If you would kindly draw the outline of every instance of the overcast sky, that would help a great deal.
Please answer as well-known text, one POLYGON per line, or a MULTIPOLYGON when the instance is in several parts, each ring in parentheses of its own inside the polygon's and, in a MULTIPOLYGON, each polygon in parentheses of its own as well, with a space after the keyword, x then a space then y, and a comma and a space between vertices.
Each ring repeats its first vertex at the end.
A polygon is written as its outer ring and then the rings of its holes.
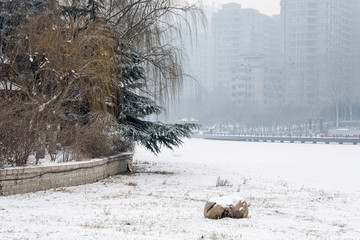
POLYGON ((257 9, 262 13, 268 15, 280 14, 280 0, 202 0, 203 4, 206 5, 212 5, 219 6, 222 4, 227 3, 234 2, 238 3, 242 5, 242 8, 252 8, 257 9))

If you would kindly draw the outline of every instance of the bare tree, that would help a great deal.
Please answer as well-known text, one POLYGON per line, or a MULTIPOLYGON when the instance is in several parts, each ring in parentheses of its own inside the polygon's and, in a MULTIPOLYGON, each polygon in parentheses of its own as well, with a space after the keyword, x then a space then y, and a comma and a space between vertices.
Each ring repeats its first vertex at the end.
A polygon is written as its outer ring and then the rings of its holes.
MULTIPOLYGON (((320 65, 321 72, 320 83, 320 98, 324 107, 328 106, 333 107, 334 111, 335 119, 335 126, 338 127, 339 125, 342 106, 346 106, 347 99, 351 99, 349 88, 350 90, 350 72, 348 64, 345 59, 340 56, 334 52, 333 53, 325 55, 320 65)), ((344 109, 344 118, 345 116, 346 109, 344 109)))

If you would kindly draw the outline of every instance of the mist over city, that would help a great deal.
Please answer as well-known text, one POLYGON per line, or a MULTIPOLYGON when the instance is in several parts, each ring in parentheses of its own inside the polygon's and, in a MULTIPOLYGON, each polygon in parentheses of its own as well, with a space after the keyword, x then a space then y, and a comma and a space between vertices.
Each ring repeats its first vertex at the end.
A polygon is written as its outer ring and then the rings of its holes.
POLYGON ((184 71, 195 78, 196 83, 190 78, 186 79, 175 109, 171 105, 166 118, 170 121, 174 121, 190 119, 197 120, 208 129, 217 125, 232 125, 243 131, 250 128, 266 127, 270 132, 276 127, 294 125, 294 132, 312 131, 326 133, 340 127, 349 128, 356 134, 360 116, 359 78, 360 40, 359 17, 360 9, 358 1, 302 1, 284 0, 273 2, 275 13, 278 6, 281 10, 280 14, 268 15, 254 8, 243 7, 240 1, 222 4, 212 1, 204 2, 203 7, 207 20, 207 26, 203 27, 198 23, 196 37, 192 36, 191 41, 184 31, 184 42, 182 47, 185 51, 184 71))

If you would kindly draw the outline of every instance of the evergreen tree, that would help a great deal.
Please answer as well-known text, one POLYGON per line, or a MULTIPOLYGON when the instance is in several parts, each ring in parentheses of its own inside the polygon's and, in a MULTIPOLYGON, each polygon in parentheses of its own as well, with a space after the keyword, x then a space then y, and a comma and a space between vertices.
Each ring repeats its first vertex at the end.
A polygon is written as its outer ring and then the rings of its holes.
POLYGON ((126 85, 122 88, 123 102, 119 105, 121 108, 117 117, 118 121, 125 136, 140 143, 153 152, 156 153, 160 152, 160 146, 163 145, 171 149, 174 146, 182 144, 181 137, 190 137, 191 133, 191 129, 195 128, 196 124, 166 124, 159 122, 144 121, 144 117, 154 114, 159 114, 163 109, 154 102, 151 98, 137 94, 137 91, 142 89, 145 84, 144 70, 141 66, 143 63, 143 58, 129 46, 128 48, 128 52, 124 54, 128 61, 126 66, 122 70, 126 85))

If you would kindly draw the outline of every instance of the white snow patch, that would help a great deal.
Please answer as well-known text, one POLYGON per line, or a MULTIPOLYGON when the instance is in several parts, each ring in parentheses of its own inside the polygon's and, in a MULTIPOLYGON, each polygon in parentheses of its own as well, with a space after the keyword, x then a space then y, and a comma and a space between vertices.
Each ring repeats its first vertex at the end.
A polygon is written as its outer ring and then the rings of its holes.
POLYGON ((10 64, 10 60, 7 58, 2 54, 0 54, 0 63, 6 64, 10 64))
POLYGON ((45 59, 46 61, 42 63, 39 67, 40 68, 46 67, 44 66, 47 64, 51 62, 46 58, 45 59))
POLYGON ((49 104, 53 101, 57 99, 60 94, 53 96, 52 98, 45 103, 41 104, 39 107, 39 112, 42 112, 48 104, 49 104))
POLYGON ((214 197, 208 200, 210 201, 207 202, 212 202, 217 204, 215 205, 219 205, 223 207, 231 206, 235 206, 239 201, 245 201, 245 199, 239 194, 233 193, 235 194, 228 195, 226 196, 214 197))
POLYGON ((156 156, 143 148, 137 147, 135 157, 135 173, 115 176, 92 184, 31 193, 0 197, 0 239, 41 239, 45 240, 78 239, 125 239, 129 240, 146 239, 241 239, 245 240, 262 239, 281 240, 360 239, 360 175, 359 146, 348 145, 257 143, 214 141, 198 139, 186 140, 184 145, 174 151, 166 150, 156 156), (249 218, 240 220, 227 218, 215 221, 204 218, 203 211, 206 201, 214 196, 228 196, 237 194, 251 204, 249 208, 249 218), (228 179, 231 185, 215 187, 218 176, 228 179))
POLYGON ((21 87, 18 85, 14 83, 12 83, 8 81, 6 81, 6 84, 4 81, 0 81, 0 90, 9 89, 7 90, 12 90, 16 91, 17 90, 21 90, 21 87))

